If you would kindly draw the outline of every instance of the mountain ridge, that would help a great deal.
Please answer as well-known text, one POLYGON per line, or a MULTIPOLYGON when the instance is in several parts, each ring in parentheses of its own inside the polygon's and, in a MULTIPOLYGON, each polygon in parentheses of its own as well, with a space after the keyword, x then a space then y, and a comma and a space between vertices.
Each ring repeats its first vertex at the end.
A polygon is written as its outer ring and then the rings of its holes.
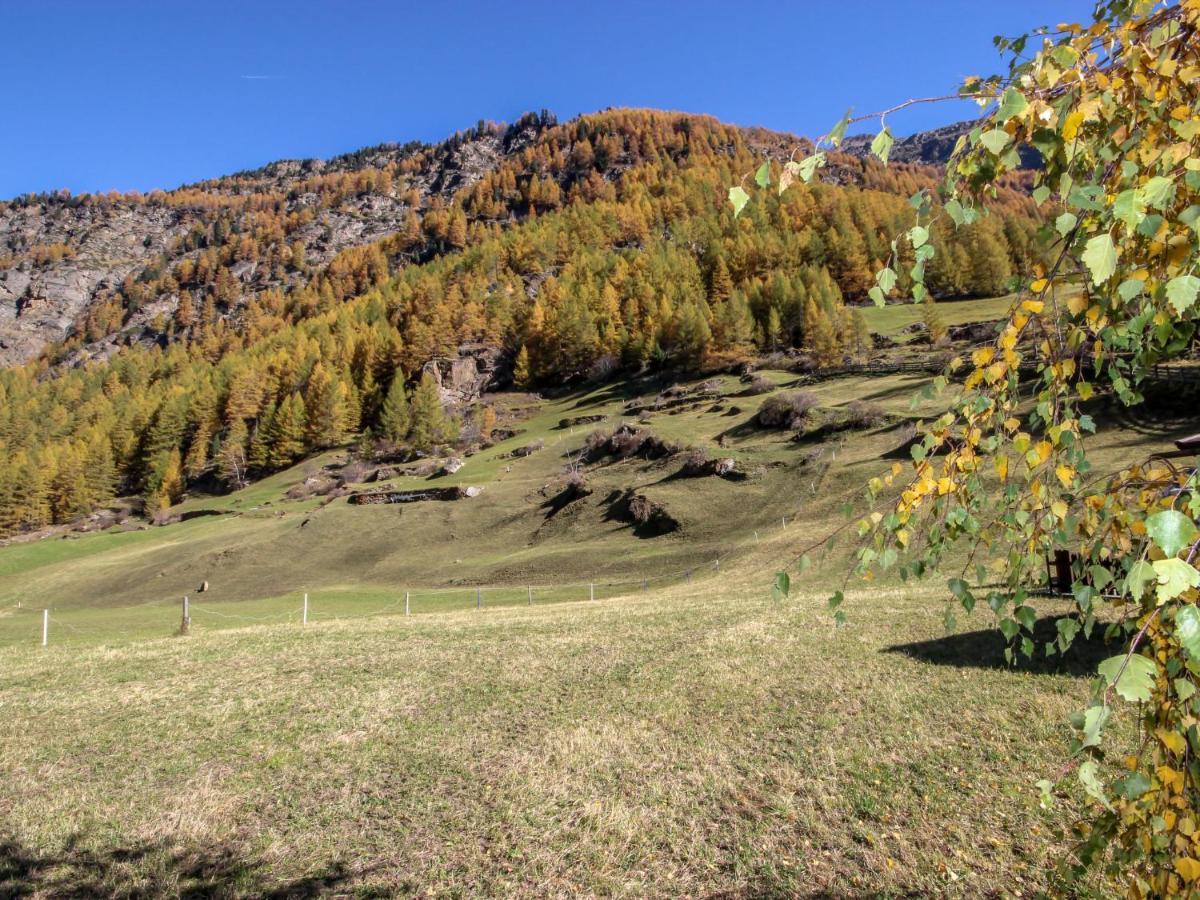
MULTIPOLYGON (((107 357, 131 340, 160 339, 156 319, 174 314, 182 297, 171 285, 149 297, 138 286, 150 271, 198 257, 203 247, 196 230, 232 229, 255 210, 273 212, 282 222, 270 226, 281 233, 266 238, 273 258, 234 259, 223 289, 225 295, 255 296, 270 288, 291 291, 343 251, 384 239, 405 228, 407 215, 446 205, 499 164, 521 153, 558 121, 550 112, 527 113, 511 125, 482 122, 439 143, 384 143, 324 159, 284 159, 247 170, 147 194, 28 194, 0 204, 0 367, 29 362, 56 344, 81 334, 76 346, 94 345, 69 360, 74 364, 107 357), (304 262, 289 272, 287 255, 304 262)), ((756 127, 724 126, 736 129, 749 147, 780 160, 805 139, 756 127)), ((718 122, 704 115, 647 111, 688 120, 718 122)), ((833 180, 853 180, 857 174, 840 171, 835 162, 827 176, 833 180)), ((899 141, 894 158, 901 162, 916 136, 899 141)), ((845 149, 860 157, 857 139, 851 138, 845 149)), ((238 297, 225 296, 220 299, 239 307, 238 297)), ((416 253, 409 262, 429 255, 416 253)))

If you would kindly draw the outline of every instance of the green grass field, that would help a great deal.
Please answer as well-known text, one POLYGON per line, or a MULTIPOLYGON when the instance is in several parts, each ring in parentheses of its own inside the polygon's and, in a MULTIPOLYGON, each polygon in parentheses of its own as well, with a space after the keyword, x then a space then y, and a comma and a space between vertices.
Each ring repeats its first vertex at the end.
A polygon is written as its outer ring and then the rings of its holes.
POLYGON ((1066 795, 1053 813, 1040 808, 1031 782, 1062 765, 1068 717, 1087 694, 1078 671, 1012 671, 1003 666, 998 638, 979 616, 948 638, 936 599, 887 589, 853 596, 850 625, 835 631, 818 596, 769 601, 760 573, 791 546, 782 534, 758 547, 741 568, 694 584, 601 601, 296 625, 270 624, 106 647, 61 646, 4 652, 0 696, 6 727, 0 740, 0 894, 288 896, 322 892, 359 896, 716 896, 869 895, 1030 896, 1055 886, 1054 866, 1067 850, 1057 825, 1080 800, 1066 795))
MULTIPOLYGON (((975 298, 956 300, 937 300, 938 313, 946 325, 959 325, 975 322, 997 321, 1005 316, 1013 302, 1012 295, 993 298, 975 298)), ((910 325, 923 321, 921 305, 909 302, 896 302, 883 307, 865 306, 862 311, 872 332, 893 337, 910 325)))
MULTIPOLYGON (((1033 783, 1064 764, 1070 713, 1084 704, 1101 646, 1085 645, 1065 668, 1006 668, 990 615, 980 611, 947 635, 941 582, 852 591, 849 625, 835 630, 822 600, 846 572, 849 547, 841 544, 793 583, 798 596, 776 603, 768 593, 772 572, 845 521, 839 510, 903 439, 903 420, 937 408, 908 406, 920 378, 843 376, 812 384, 783 371, 767 373, 780 390, 811 390, 829 415, 865 399, 889 413, 886 423, 806 442, 748 425, 764 398, 723 376, 720 399, 651 413, 645 427, 662 438, 737 458, 745 480, 677 478, 679 459, 609 461, 588 467, 592 494, 552 515, 547 503, 592 428, 618 424, 626 397, 657 393, 621 385, 540 403, 518 436, 472 457, 450 478, 395 480, 395 485, 478 484, 485 491, 471 500, 390 507, 285 500, 286 490, 337 456, 331 453, 228 497, 189 499, 185 511, 225 511, 164 527, 18 543, 0 549, 0 896, 396 896, 1034 896, 1061 888, 1056 871, 1071 846, 1060 830, 1082 802, 1072 786, 1052 810, 1040 809, 1033 783), (645 539, 612 515, 611 496, 634 488, 666 506, 682 525, 680 532, 645 539), (181 595, 193 596, 191 634, 178 637, 181 595), (603 414, 604 423, 559 428, 561 418, 603 414), (538 438, 546 447, 521 459, 506 454, 538 438), (51 608, 49 647, 41 648, 41 608, 51 608), (310 594, 309 623, 300 625, 303 592, 310 594)), ((1159 448, 1193 426, 1191 415, 1095 410, 1102 431, 1088 440, 1096 467, 1114 467, 1159 448)), ((1080 897, 1104 893, 1092 884, 1066 888, 1080 897)), ((1049 629, 1058 605, 1037 602, 1049 629)))

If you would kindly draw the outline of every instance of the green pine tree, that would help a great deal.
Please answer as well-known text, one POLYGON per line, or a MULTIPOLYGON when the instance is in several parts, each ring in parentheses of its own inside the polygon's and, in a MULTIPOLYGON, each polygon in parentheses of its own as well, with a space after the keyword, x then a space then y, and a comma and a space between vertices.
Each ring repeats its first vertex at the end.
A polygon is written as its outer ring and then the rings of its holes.
POLYGON ((443 407, 437 383, 430 372, 426 371, 423 375, 413 396, 411 410, 410 442, 417 449, 427 452, 452 438, 453 429, 443 407))
POLYGON ((404 374, 401 370, 397 369, 393 377, 383 404, 379 423, 380 435, 394 443, 402 443, 408 436, 411 425, 411 416, 404 374))

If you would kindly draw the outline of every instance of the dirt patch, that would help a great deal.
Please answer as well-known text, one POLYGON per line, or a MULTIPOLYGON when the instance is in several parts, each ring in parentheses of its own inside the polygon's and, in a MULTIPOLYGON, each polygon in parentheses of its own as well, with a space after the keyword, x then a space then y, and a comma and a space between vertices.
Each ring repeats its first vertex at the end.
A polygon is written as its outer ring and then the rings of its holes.
POLYGON ((433 488, 403 491, 392 491, 380 490, 359 492, 349 495, 348 503, 354 505, 397 504, 432 501, 456 501, 474 497, 482 492, 482 488, 457 486, 455 487, 433 488))

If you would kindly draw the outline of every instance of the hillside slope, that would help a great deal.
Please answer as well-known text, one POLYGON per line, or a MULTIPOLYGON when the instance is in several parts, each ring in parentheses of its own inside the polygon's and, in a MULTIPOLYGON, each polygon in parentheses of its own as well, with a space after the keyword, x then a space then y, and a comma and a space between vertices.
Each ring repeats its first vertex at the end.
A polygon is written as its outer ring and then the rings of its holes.
MULTIPOLYGON (((375 243, 344 249, 316 267, 299 235, 320 234, 295 187, 296 166, 271 167, 145 203, 213 206, 208 226, 197 225, 163 257, 87 313, 91 323, 37 364, 0 374, 0 531, 23 531, 76 518, 110 502, 114 494, 144 497, 149 514, 178 501, 192 485, 240 485, 368 431, 378 434, 387 395, 397 381, 413 390, 425 371, 440 383, 443 400, 471 400, 479 388, 512 380, 522 387, 576 385, 623 371, 731 369, 760 353, 801 348, 817 366, 870 355, 870 332, 847 300, 861 295, 912 213, 906 198, 933 178, 928 170, 838 156, 827 183, 798 186, 735 220, 722 198, 728 185, 768 156, 789 153, 795 139, 679 114, 617 110, 559 125, 537 116, 504 130, 482 127, 439 148, 365 152, 304 183, 330 208, 405 210, 403 229, 375 243), (444 383, 457 372, 474 386, 465 396, 444 383)), ((1036 256, 1033 201, 1004 191, 993 214, 971 229, 944 234, 926 280, 941 294, 995 295, 1036 256)), ((448 440, 418 441, 406 433, 389 436, 412 451, 431 451, 448 440)), ((473 431, 469 408, 452 410, 463 435, 473 431)), ((69 251, 46 257, 49 273, 72 261, 69 251)), ((911 262, 900 259, 902 292, 911 262)))

